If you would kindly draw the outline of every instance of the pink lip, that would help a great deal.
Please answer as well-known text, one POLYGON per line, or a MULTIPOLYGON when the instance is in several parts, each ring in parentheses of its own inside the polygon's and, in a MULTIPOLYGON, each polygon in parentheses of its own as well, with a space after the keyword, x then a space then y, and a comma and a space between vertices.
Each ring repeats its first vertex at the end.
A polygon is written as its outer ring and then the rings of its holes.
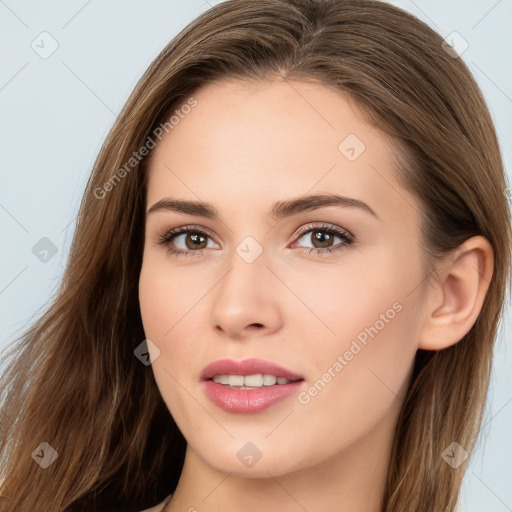
POLYGON ((214 404, 229 412, 240 413, 252 413, 264 410, 296 393, 305 381, 302 376, 273 363, 259 359, 248 359, 240 361, 224 359, 213 362, 203 369, 200 376, 207 396, 214 404), (251 375, 260 373, 273 375, 277 377, 284 377, 293 382, 286 384, 277 384, 254 389, 236 389, 214 382, 211 378, 216 375, 251 375))
POLYGON ((210 364, 203 369, 200 375, 201 380, 207 380, 216 375, 223 375, 227 374, 234 375, 240 375, 267 374, 273 375, 277 377, 284 377, 292 381, 303 379, 303 376, 297 374, 274 363, 260 359, 250 358, 251 359, 240 360, 224 359, 218 360, 210 364))

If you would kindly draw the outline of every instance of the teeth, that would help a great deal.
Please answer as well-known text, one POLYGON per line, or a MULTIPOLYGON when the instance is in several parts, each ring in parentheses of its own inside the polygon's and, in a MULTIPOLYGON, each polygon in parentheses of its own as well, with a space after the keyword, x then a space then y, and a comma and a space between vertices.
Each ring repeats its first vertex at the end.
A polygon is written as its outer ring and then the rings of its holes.
POLYGON ((277 380, 275 376, 271 375, 263 375, 263 384, 266 386, 275 385, 277 380))
MULTIPOLYGON (((246 376, 240 380, 244 381, 242 383, 237 385, 243 385, 251 387, 260 387, 264 385, 263 375, 261 374, 257 374, 253 375, 246 376)), ((232 376, 230 378, 230 385, 234 385, 231 382, 232 376)), ((244 376, 240 376, 238 377, 242 377, 244 376)))
POLYGON ((228 378, 228 384, 231 386, 243 386, 244 384, 244 376, 238 375, 230 375, 228 378))
POLYGON ((245 376, 241 375, 215 375, 212 380, 215 382, 233 387, 238 386, 243 386, 253 388, 267 386, 271 386, 276 384, 286 384, 292 382, 285 377, 277 377, 273 375, 254 374, 245 376))
POLYGON ((213 378, 214 381, 221 384, 229 384, 229 375, 215 375, 213 378))

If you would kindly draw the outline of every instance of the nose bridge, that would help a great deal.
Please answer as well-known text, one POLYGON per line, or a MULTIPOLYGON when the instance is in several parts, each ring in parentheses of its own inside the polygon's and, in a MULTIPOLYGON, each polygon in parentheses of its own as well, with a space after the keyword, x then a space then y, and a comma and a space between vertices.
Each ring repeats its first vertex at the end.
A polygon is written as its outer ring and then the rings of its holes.
POLYGON ((233 251, 227 261, 228 271, 218 284, 217 291, 213 297, 212 314, 213 325, 234 336, 241 334, 246 327, 253 324, 257 324, 272 329, 276 328, 280 316, 275 286, 269 281, 275 278, 267 267, 268 261, 268 252, 252 237, 246 237, 233 251))
POLYGON ((235 247, 228 261, 229 270, 227 274, 220 284, 223 294, 226 294, 228 299, 237 299, 242 300, 253 299, 257 299, 261 293, 269 292, 268 287, 265 285, 267 281, 269 272, 267 268, 267 253, 259 243, 253 237, 246 237, 239 245, 235 247))

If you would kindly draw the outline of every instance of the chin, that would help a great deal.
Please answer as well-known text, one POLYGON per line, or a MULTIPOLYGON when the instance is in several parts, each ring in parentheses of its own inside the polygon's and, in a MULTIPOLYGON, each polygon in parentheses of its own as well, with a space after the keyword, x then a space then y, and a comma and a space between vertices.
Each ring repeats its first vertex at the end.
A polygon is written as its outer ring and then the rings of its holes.
POLYGON ((274 476, 278 476, 298 470, 297 464, 300 462, 290 457, 293 453, 281 453, 269 446, 259 449, 253 444, 249 442, 243 442, 235 441, 232 446, 228 446, 224 445, 224 450, 205 453, 198 453, 204 462, 219 472, 233 476, 243 478, 269 478, 270 475, 274 476), (270 455, 265 456, 265 452, 270 452, 270 455))

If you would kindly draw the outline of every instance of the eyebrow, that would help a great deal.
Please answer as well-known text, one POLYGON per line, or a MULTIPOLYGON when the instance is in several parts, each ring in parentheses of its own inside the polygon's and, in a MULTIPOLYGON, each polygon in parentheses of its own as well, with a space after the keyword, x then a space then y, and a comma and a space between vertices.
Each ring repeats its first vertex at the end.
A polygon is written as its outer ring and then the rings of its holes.
MULTIPOLYGON (((277 220, 304 212, 310 211, 325 207, 334 206, 357 208, 366 212, 379 219, 378 215, 374 211, 371 207, 361 200, 346 197, 335 194, 321 194, 315 195, 303 196, 282 201, 278 201, 273 205, 269 214, 271 218, 277 220)), ((194 215, 216 220, 220 219, 219 213, 214 206, 209 203, 198 201, 182 200, 166 197, 153 204, 146 214, 149 214, 159 211, 172 211, 187 214, 194 215)))

